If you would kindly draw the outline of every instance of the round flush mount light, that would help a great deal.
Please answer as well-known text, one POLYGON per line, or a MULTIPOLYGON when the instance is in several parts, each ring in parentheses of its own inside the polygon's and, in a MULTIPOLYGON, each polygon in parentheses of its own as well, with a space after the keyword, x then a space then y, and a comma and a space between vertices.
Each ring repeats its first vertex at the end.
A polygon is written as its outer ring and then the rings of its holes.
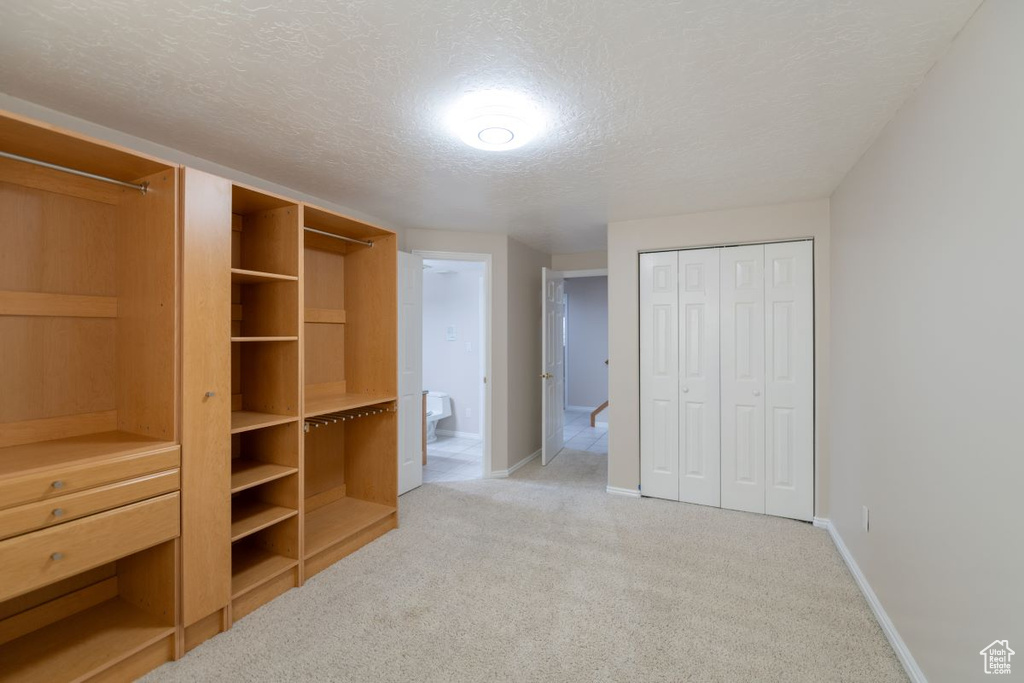
POLYGON ((488 90, 467 94, 451 111, 448 118, 449 127, 465 144, 478 149, 489 151, 504 151, 520 148, 536 138, 543 128, 544 120, 540 109, 524 96, 515 92, 488 90))

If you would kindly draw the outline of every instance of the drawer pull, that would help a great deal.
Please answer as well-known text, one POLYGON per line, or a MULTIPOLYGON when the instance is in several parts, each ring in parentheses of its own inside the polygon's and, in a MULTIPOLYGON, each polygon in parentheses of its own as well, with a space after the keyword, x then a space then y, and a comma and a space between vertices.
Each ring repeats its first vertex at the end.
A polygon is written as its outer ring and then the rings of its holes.
POLYGON ((65 555, 61 552, 56 552, 51 555, 51 559, 54 561, 59 561, 63 559, 65 555))
POLYGON ((52 515, 55 517, 59 517, 63 516, 64 512, 65 511, 61 508, 56 508, 52 511, 52 515))
POLYGON ((63 488, 65 484, 62 480, 56 480, 51 483, 51 487, 55 489, 59 489, 63 488))

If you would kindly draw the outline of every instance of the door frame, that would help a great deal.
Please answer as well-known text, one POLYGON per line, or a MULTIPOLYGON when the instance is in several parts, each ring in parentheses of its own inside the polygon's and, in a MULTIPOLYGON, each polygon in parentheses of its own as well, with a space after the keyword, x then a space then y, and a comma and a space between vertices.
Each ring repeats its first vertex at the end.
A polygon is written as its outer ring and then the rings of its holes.
POLYGON ((492 351, 493 309, 492 302, 492 255, 487 253, 454 252, 416 249, 410 252, 415 255, 420 256, 425 260, 442 260, 480 262, 484 265, 482 306, 484 307, 484 321, 482 337, 484 382, 482 396, 482 407, 480 411, 483 449, 482 470, 482 478, 491 478, 493 470, 492 465, 492 388, 493 384, 492 351))
MULTIPOLYGON (((818 383, 817 284, 817 238, 813 236, 796 236, 778 239, 754 240, 690 245, 678 247, 659 247, 648 249, 638 249, 636 253, 637 273, 636 283, 639 283, 639 262, 641 254, 652 253, 689 251, 707 249, 805 242, 811 242, 811 333, 812 367, 811 381, 812 389, 812 518, 816 526, 819 500, 818 473, 819 454, 818 407, 818 383)), ((638 457, 637 464, 637 480, 640 486, 638 493, 642 498, 642 468, 638 457)), ((638 378, 635 400, 638 407, 641 402, 641 386, 642 378, 638 378)), ((637 442, 642 449, 642 425, 640 425, 637 442)), ((637 347, 637 366, 640 367, 640 343, 637 347)), ((637 318, 637 333, 639 339, 639 318, 637 318)), ((639 426, 639 408, 637 412, 639 426)))

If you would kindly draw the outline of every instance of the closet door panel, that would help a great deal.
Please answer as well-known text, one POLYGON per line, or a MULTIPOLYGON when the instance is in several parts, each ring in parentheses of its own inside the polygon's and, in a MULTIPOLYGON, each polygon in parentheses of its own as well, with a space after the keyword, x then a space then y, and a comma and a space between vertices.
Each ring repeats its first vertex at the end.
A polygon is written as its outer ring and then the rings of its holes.
POLYGON ((182 450, 181 455, 182 553, 182 578, 184 625, 190 625, 227 605, 231 592, 231 504, 227 493, 230 489, 231 351, 230 347, 231 299, 231 183, 188 167, 183 173, 182 328, 182 450))
POLYGON ((720 281, 721 289, 721 507, 759 513, 765 513, 765 408, 764 385, 765 370, 764 301, 764 245, 722 248, 720 281))
POLYGON ((812 242, 771 243, 765 246, 765 375, 766 513, 809 521, 813 519, 813 265, 812 242))
POLYGON ((678 271, 680 349, 679 372, 679 439, 680 501, 715 506, 720 506, 720 357, 719 349, 720 249, 680 251, 678 271))
POLYGON ((640 255, 641 433, 641 489, 643 496, 679 500, 679 397, 678 251, 640 255))

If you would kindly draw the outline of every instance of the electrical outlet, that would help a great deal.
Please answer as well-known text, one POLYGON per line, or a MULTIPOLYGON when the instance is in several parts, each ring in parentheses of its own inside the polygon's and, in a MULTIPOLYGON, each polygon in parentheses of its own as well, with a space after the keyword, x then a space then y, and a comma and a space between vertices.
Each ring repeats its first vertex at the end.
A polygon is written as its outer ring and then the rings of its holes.
POLYGON ((862 511, 862 523, 864 532, 868 533, 870 529, 869 516, 869 509, 867 506, 863 506, 862 511))

